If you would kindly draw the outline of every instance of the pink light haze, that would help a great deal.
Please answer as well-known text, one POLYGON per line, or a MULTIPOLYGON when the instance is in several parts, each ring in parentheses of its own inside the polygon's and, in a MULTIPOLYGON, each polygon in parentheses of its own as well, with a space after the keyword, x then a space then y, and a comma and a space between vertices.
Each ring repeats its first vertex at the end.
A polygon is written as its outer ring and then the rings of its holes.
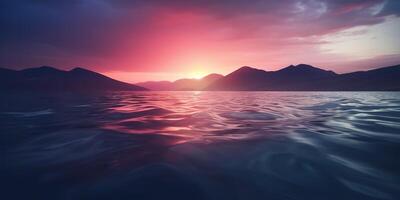
MULTIPOLYGON (((67 69, 77 66, 82 66, 130 83, 152 80, 175 80, 181 78, 200 78, 210 73, 226 74, 242 66, 250 66, 267 70, 276 70, 292 64, 305 63, 340 73, 363 70, 400 63, 400 40, 398 35, 400 31, 399 4, 392 0, 339 1, 307 0, 266 1, 258 0, 251 3, 241 0, 232 2, 224 0, 205 3, 196 0, 180 1, 164 1, 160 0, 142 1, 121 1, 101 0, 71 5, 74 9, 61 4, 43 5, 38 2, 29 6, 24 5, 25 13, 19 17, 17 12, 13 13, 17 19, 22 16, 30 16, 25 23, 31 25, 24 31, 30 34, 29 44, 16 34, 10 35, 8 41, 17 40, 2 48, 1 65, 19 68, 41 65, 49 65, 67 69), (52 17, 64 22, 64 26, 51 22, 52 17)), ((19 33, 17 29, 13 31, 19 33)))

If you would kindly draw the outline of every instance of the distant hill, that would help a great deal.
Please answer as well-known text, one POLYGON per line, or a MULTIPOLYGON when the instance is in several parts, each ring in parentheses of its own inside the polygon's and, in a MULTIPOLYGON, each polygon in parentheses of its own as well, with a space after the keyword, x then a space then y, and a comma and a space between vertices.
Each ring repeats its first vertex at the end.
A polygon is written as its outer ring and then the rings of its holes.
POLYGON ((203 90, 212 83, 217 80, 223 77, 222 75, 218 74, 210 74, 200 79, 180 79, 173 82, 167 81, 152 81, 137 83, 135 84, 152 90, 161 91, 178 91, 203 90))
POLYGON ((400 90, 400 65, 381 68, 373 70, 343 74, 337 74, 331 71, 321 69, 304 64, 294 66, 292 65, 277 71, 266 71, 245 66, 212 83, 206 90, 216 90, 239 91, 243 90, 260 91, 373 91, 400 90))
POLYGON ((65 71, 46 66, 41 66, 43 67, 31 68, 17 71, 3 68, 0 68, 0 91, 10 90, 42 91, 115 91, 132 90, 136 91, 148 89, 142 87, 115 80, 101 74, 82 68, 75 68, 69 71, 65 71))

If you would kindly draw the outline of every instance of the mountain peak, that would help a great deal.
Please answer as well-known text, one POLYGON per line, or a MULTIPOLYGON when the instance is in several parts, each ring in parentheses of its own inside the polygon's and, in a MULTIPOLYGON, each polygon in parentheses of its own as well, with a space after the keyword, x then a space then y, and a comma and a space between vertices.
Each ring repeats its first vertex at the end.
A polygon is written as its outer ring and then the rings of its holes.
POLYGON ((50 66, 44 65, 36 68, 39 69, 46 69, 57 70, 59 69, 55 69, 57 68, 50 66))
POLYGON ((254 70, 258 70, 258 69, 248 66, 243 66, 236 70, 237 71, 243 71, 254 70))
POLYGON ((319 68, 315 67, 311 65, 305 64, 300 64, 296 65, 291 65, 280 70, 277 71, 288 70, 322 70, 319 68))
POLYGON ((223 77, 223 75, 215 73, 210 73, 212 74, 209 74, 205 76, 202 78, 200 79, 202 80, 207 80, 205 81, 210 80, 211 80, 213 81, 223 77))
MULTIPOLYGON (((80 67, 76 67, 72 69, 73 70, 67 71, 71 74, 72 74, 80 76, 87 76, 100 77, 104 77, 102 78, 107 77, 101 74, 84 68, 80 67)), ((107 78, 109 78, 108 76, 107 78)))
POLYGON ((329 71, 318 68, 311 65, 305 64, 300 64, 296 65, 291 65, 282 69, 277 71, 277 72, 282 73, 299 73, 314 74, 335 75, 337 74, 332 71, 329 71))
POLYGON ((263 70, 247 66, 243 66, 241 67, 230 74, 230 75, 235 74, 245 74, 254 73, 261 72, 265 72, 267 71, 263 70))
POLYGON ((89 70, 81 67, 76 67, 71 70, 69 71, 72 72, 93 72, 89 70))
POLYGON ((44 66, 46 65, 38 67, 37 67, 20 70, 23 71, 59 71, 57 72, 62 71, 54 67, 48 66, 44 66))
POLYGON ((38 76, 51 75, 59 75, 65 72, 63 71, 53 67, 47 66, 39 66, 41 67, 36 67, 32 68, 24 69, 19 72, 21 72, 29 76, 33 76, 40 75, 38 76))
POLYGON ((303 64, 297 64, 299 65, 295 65, 295 67, 300 68, 317 68, 312 66, 313 65, 303 64))

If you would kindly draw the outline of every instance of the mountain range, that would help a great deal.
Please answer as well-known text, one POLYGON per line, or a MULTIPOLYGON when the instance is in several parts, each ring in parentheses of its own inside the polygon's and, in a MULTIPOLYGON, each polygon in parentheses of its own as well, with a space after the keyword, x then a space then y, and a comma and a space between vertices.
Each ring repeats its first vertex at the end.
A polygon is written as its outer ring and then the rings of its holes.
POLYGON ((210 74, 200 79, 180 79, 172 82, 168 81, 155 81, 141 82, 135 84, 146 88, 147 88, 151 90, 162 91, 192 91, 205 90, 210 84, 223 77, 223 75, 217 74, 210 74))
POLYGON ((105 91, 128 90, 134 91, 147 90, 146 88, 115 80, 101 74, 82 68, 75 68, 69 71, 65 71, 47 66, 40 67, 24 69, 19 71, 10 69, 0 68, 0 91, 15 91, 68 91, 105 91))
POLYGON ((343 74, 337 74, 334 72, 321 69, 305 64, 300 64, 295 66, 292 65, 277 71, 266 71, 249 67, 243 67, 210 84, 205 90, 209 90, 240 91, 244 90, 259 91, 393 91, 400 91, 400 65, 387 67, 366 71, 362 71, 343 74))
POLYGON ((400 65, 385 67, 367 71, 361 71, 342 74, 338 74, 332 71, 325 70, 305 64, 291 65, 280 70, 274 71, 267 71, 245 66, 240 68, 225 76, 217 74, 211 74, 199 79, 180 79, 172 82, 168 81, 152 81, 133 84, 122 82, 83 68, 75 68, 69 71, 65 71, 46 66, 21 70, 13 70, 4 68, 0 68, 0 91, 19 91, 23 90, 28 91, 117 91, 129 90, 131 91, 154 90, 195 90, 218 91, 400 91, 400 65))

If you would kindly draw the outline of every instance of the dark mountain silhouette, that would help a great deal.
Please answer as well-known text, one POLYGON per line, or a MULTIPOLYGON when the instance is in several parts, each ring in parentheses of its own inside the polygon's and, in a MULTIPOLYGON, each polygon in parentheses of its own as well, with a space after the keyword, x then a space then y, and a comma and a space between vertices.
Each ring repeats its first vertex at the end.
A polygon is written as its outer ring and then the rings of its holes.
POLYGON ((173 82, 167 81, 152 81, 137 83, 135 84, 152 90, 161 91, 180 91, 184 90, 188 91, 192 90, 203 90, 212 83, 217 80, 223 77, 222 75, 218 74, 210 74, 200 79, 180 79, 173 82))
POLYGON ((261 88, 264 83, 266 79, 267 76, 268 78, 271 72, 266 71, 244 66, 220 79, 216 81, 206 88, 206 90, 253 90, 257 88, 261 88))
POLYGON ((362 71, 350 73, 343 74, 334 77, 330 79, 327 79, 318 83, 321 89, 339 91, 337 90, 346 91, 400 91, 400 65, 394 65, 396 66, 385 67, 367 71, 362 71))
POLYGON ((21 70, 15 70, 0 68, 0 91, 14 90, 19 91, 23 90, 28 91, 102 91, 145 90, 148 88, 154 90, 186 90, 241 91, 400 91, 400 65, 387 67, 366 71, 362 71, 343 74, 339 74, 304 64, 294 66, 292 65, 277 71, 266 71, 245 66, 225 76, 217 74, 211 74, 206 76, 201 79, 180 79, 174 82, 164 81, 143 82, 136 85, 130 84, 115 80, 101 74, 81 68, 75 68, 69 71, 59 70, 55 68, 46 66, 21 70))
POLYGON ((361 72, 356 72, 344 74, 337 74, 331 71, 328 71, 304 64, 294 66, 292 65, 277 71, 266 71, 248 67, 242 67, 235 71, 216 81, 206 88, 206 90, 234 90, 275 91, 370 91, 375 90, 379 91, 390 90, 400 90, 400 65, 399 65, 361 72))
POLYGON ((41 66, 43 67, 25 69, 19 71, 2 68, 0 68, 0 90, 15 90, 38 91, 103 91, 114 90, 118 91, 127 90, 148 90, 145 88, 115 80, 101 74, 81 68, 75 68, 69 71, 59 70, 55 68, 46 66, 41 66))
POLYGON ((295 66, 291 65, 287 67, 280 70, 276 71, 276 74, 282 77, 286 76, 287 77, 294 78, 298 80, 307 80, 311 79, 328 78, 337 75, 337 74, 332 71, 328 71, 314 67, 310 65, 302 64, 300 64, 295 66))

